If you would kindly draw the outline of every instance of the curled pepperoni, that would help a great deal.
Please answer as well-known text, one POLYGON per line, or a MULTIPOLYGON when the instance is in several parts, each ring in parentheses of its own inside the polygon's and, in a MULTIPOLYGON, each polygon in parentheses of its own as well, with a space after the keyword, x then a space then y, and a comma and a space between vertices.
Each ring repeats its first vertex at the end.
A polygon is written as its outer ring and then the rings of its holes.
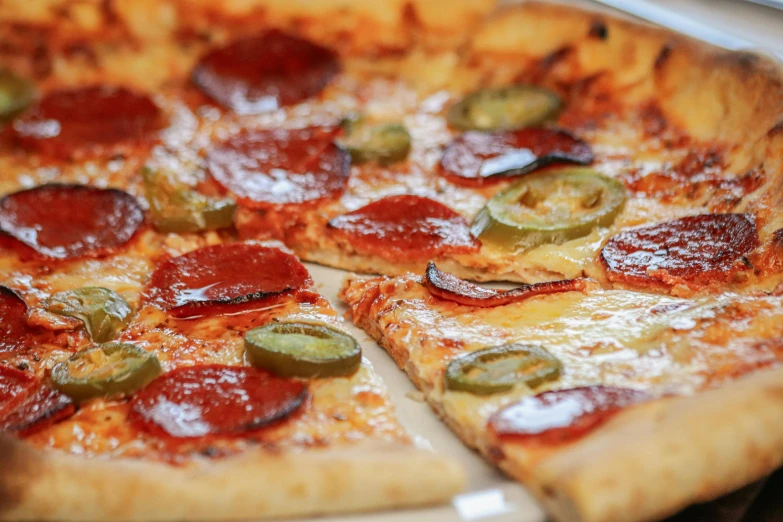
POLYGON ((275 30, 271 30, 257 37, 240 40, 210 52, 200 59, 192 74, 193 82, 206 94, 221 105, 240 114, 255 114, 276 109, 281 106, 294 104, 319 94, 340 70, 336 54, 331 50, 303 39, 275 30))
POLYGON ((523 301, 534 296, 573 291, 583 291, 587 288, 588 280, 583 278, 546 282, 534 284, 526 284, 508 291, 504 291, 483 287, 461 279, 451 274, 440 271, 434 263, 430 262, 427 267, 424 279, 424 284, 431 294, 445 300, 468 306, 487 307, 495 307, 523 301))
MULTIPOLYGON (((144 219, 143 211, 133 196, 118 189, 104 189, 79 185, 48 184, 10 194, 0 199, 0 230, 40 255, 58 259, 69 259, 81 257, 95 257, 108 254, 127 243, 133 236, 144 219)), ((22 254, 29 254, 29 249, 20 248, 22 254)))
POLYGON ((296 257, 277 249, 255 244, 240 244, 218 245, 201 248, 159 264, 150 278, 146 291, 147 302, 166 310, 174 317, 191 317, 244 311, 264 307, 272 299, 299 289, 310 280, 307 270, 296 257))
POLYGON ((55 91, 49 93, 26 115, 16 120, 13 125, 13 130, 20 143, 26 148, 54 157, 67 159, 78 157, 111 155, 117 152, 118 145, 138 145, 153 140, 156 131, 162 127, 163 119, 159 109, 148 96, 130 91, 124 88, 104 86, 94 86, 81 88, 55 91))
POLYGON ((736 263, 746 254, 758 247, 759 243, 758 233, 752 216, 745 214, 704 214, 624 231, 611 238, 600 254, 610 281, 647 286, 673 286, 679 284, 690 284, 704 285, 717 281, 729 281, 733 274, 744 266, 736 263))
POLYGON ((239 203, 247 208, 262 209, 277 205, 312 203, 340 196, 345 189, 350 169, 350 154, 334 143, 333 138, 338 129, 317 128, 300 129, 251 130, 240 133, 210 151, 207 157, 208 171, 216 181, 236 196, 239 203))
POLYGON ((21 436, 29 435, 71 415, 75 410, 75 405, 70 398, 47 386, 39 384, 37 380, 32 374, 5 366, 0 366, 0 431, 14 432, 21 436))
MULTIPOLYGON (((25 345, 29 338, 32 332, 26 321, 28 307, 24 300, 14 291, 4 286, 0 286, 0 353, 12 351, 19 347, 25 345)), ((0 405, 0 415, 3 409, 0 405)))
POLYGON ((327 223, 333 233, 346 239, 358 252, 379 256, 390 261, 427 259, 438 255, 471 253, 479 250, 480 242, 471 235, 468 222, 460 215, 448 207, 429 198, 411 195, 400 195, 385 198, 367 205, 352 212, 334 218, 327 223))
POLYGON ((597 385, 561 390, 547 391, 532 397, 527 397, 495 413, 489 420, 489 427, 492 433, 502 440, 517 442, 533 442, 541 444, 557 444, 571 442, 585 435, 607 421, 621 409, 651 398, 645 392, 630 389, 597 385))
POLYGON ((439 165, 439 172, 455 183, 471 186, 480 186, 488 182, 525 174, 554 163, 567 163, 587 165, 593 162, 593 154, 589 144, 564 131, 540 128, 527 128, 519 130, 497 133, 466 132, 458 137, 446 148, 439 165))
POLYGON ((131 420, 142 430, 160 437, 193 438, 208 436, 238 436, 287 417, 301 407, 308 395, 307 386, 303 381, 280 378, 268 372, 250 367, 237 367, 218 365, 203 365, 177 368, 160 377, 134 396, 131 403, 131 420))

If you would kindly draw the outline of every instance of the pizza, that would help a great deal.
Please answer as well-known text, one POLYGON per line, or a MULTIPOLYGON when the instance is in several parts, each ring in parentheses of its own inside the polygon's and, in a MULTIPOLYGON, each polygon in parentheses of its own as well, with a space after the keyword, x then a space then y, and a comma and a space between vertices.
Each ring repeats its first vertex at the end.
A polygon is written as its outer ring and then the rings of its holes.
POLYGON ((351 320, 385 347, 460 439, 529 487, 557 520, 649 520, 730 491, 770 472, 783 462, 783 402, 779 385, 783 355, 783 166, 779 155, 783 114, 783 73, 762 56, 719 50, 666 31, 599 13, 533 2, 496 9, 492 0, 355 2, 146 0, 133 2, 9 1, 0 4, 0 287, 0 520, 216 520, 284 517, 418 506, 446 501, 463 487, 465 475, 451 459, 418 447, 397 420, 387 391, 302 260, 347 270, 341 294, 351 320), (487 280, 518 284, 512 288, 479 286, 487 280))

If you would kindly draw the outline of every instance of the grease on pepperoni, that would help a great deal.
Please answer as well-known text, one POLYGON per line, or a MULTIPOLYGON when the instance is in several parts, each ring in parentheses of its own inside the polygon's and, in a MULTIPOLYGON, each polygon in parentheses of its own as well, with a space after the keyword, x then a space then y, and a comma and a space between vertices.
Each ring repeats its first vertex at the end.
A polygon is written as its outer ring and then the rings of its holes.
POLYGON ((310 281, 309 274, 306 269, 296 257, 278 249, 250 243, 239 243, 205 247, 168 260, 158 265, 149 280, 145 294, 147 302, 163 309, 174 317, 189 317, 237 312, 260 308, 269 304, 270 300, 290 293, 300 288, 310 281))
POLYGON ((527 128, 519 130, 497 133, 465 132, 448 145, 439 164, 439 172, 455 183, 471 186, 480 186, 486 183, 524 174, 555 163, 569 163, 587 165, 593 162, 593 154, 589 144, 564 131, 540 128, 527 128))
POLYGON ((80 185, 49 184, 10 194, 0 199, 0 230, 28 248, 20 247, 21 254, 29 254, 29 249, 43 256, 59 259, 69 259, 83 257, 95 257, 108 254, 125 245, 134 235, 144 219, 143 211, 134 197, 118 189, 104 189, 80 185))
MULTIPOLYGON (((4 286, 0 286, 0 353, 12 351, 26 344, 30 338, 32 330, 26 322, 27 318, 28 307, 24 300, 14 291, 4 286)), ((3 409, 0 405, 0 415, 3 409)))
POLYGON ((13 132, 23 147, 54 157, 68 159, 76 157, 103 156, 116 153, 120 145, 139 145, 154 141, 157 132, 163 125, 163 118, 160 110, 148 96, 119 87, 101 86, 88 87, 53 91, 44 96, 33 109, 13 123, 13 132))
POLYGON ((439 270, 435 264, 430 262, 427 267, 423 282, 431 294, 442 299, 468 306, 487 307, 495 307, 523 301, 534 296, 573 291, 583 291, 587 288, 589 280, 583 278, 528 284, 506 291, 487 288, 478 285, 461 279, 451 274, 439 270))
POLYGON ((0 365, 0 431, 14 432, 20 436, 27 436, 71 415, 75 410, 75 405, 71 399, 57 391, 45 385, 41 385, 32 374, 9 367, 0 365))
POLYGON ((261 209, 279 205, 311 203, 339 197, 345 189, 350 169, 350 154, 332 141, 339 129, 314 127, 302 129, 249 130, 240 133, 209 151, 207 161, 209 173, 222 186, 236 196, 238 203, 248 208, 261 209))
POLYGON ((425 197, 410 195, 400 195, 383 198, 354 211, 331 219, 328 225, 332 233, 347 240, 356 250, 362 253, 379 256, 390 261, 427 259, 440 255, 473 253, 479 250, 480 242, 471 235, 468 222, 460 215, 445 205, 425 197))
POLYGON ((0 422, 9 415, 26 400, 35 389, 37 385, 37 381, 32 374, 6 366, 0 364, 0 422))
POLYGON ((622 409, 651 398, 644 391, 599 385, 568 389, 547 391, 532 397, 527 397, 498 411, 489 419, 489 428, 494 435, 503 441, 545 444, 559 444, 571 442, 584 436, 604 423, 622 409))
POLYGON ((282 106, 294 104, 319 94, 339 71, 339 63, 336 55, 333 51, 304 39, 275 30, 271 30, 259 36, 236 41, 224 47, 213 50, 201 58, 192 73, 193 82, 207 95, 219 104, 240 114, 255 114, 276 109, 282 106))
POLYGON ((713 282, 728 282, 738 270, 748 268, 740 262, 744 256, 759 246, 759 237, 753 217, 747 214, 701 214, 654 225, 627 230, 612 237, 600 253, 609 281, 646 286, 707 285, 713 282))
POLYGON ((178 439, 198 438, 209 436, 238 436, 265 426, 288 417, 303 405, 308 395, 307 386, 303 381, 280 378, 268 372, 251 367, 237 367, 218 365, 201 365, 175 369, 163 375, 135 395, 131 401, 131 419, 138 428, 159 437, 170 437, 178 439))

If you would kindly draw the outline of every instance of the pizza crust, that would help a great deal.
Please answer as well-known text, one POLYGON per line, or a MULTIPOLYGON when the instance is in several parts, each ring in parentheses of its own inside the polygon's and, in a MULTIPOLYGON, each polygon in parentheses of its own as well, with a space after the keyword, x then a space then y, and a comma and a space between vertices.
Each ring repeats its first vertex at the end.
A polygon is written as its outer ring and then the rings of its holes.
POLYGON ((235 520, 328 514, 427 505, 446 501, 464 486, 464 474, 456 464, 429 451, 398 443, 370 442, 355 445, 288 453, 274 453, 260 449, 217 461, 197 461, 181 466, 146 461, 88 459, 56 452, 43 453, 5 435, 0 435, 0 450, 5 464, 0 474, 0 520, 122 521, 149 520, 235 520))

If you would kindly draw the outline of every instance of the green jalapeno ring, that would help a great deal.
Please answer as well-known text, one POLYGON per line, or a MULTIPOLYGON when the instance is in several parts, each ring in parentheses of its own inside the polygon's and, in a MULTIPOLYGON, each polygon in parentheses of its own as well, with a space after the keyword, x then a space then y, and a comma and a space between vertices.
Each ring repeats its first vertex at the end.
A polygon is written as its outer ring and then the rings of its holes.
POLYGON ((597 227, 609 227, 623 208, 626 196, 625 187, 620 181, 601 175, 590 169, 574 168, 565 168, 523 178, 495 195, 477 215, 471 228, 472 233, 484 242, 515 252, 523 252, 543 244, 557 244, 588 235, 597 227), (558 185, 572 189, 576 194, 574 203, 580 208, 566 216, 536 215, 535 207, 538 201, 553 197, 558 185), (518 212, 524 206, 533 209, 523 213, 518 212))
POLYGON ((546 89, 531 85, 513 85, 504 87, 480 89, 469 94, 449 109, 447 119, 449 125, 459 130, 495 131, 510 130, 539 125, 556 117, 562 107, 562 102, 558 95, 546 89))
POLYGON ((559 378, 562 370, 562 363, 545 349, 538 346, 512 343, 506 345, 475 351, 459 357, 450 362, 446 369, 445 380, 447 389, 453 391, 462 391, 479 395, 487 395, 509 391, 517 385, 522 383, 533 389, 544 383, 559 378))
POLYGON ((19 76, 7 69, 0 69, 0 122, 6 121, 14 117, 28 107, 33 101, 35 97, 35 86, 31 81, 19 76))
POLYGON ((67 360, 56 364, 52 369, 51 378, 55 388, 77 401, 82 401, 97 397, 118 397, 128 395, 144 387, 163 372, 156 356, 138 346, 128 343, 108 343, 94 346, 76 353, 67 360))
POLYGON ((100 287, 85 287, 61 292, 52 296, 43 303, 44 308, 51 313, 77 318, 83 322, 92 340, 96 342, 106 342, 112 339, 129 323, 132 312, 130 305, 118 294, 112 290, 100 287))
POLYGON ((352 375, 361 364, 361 348, 353 337, 329 326, 321 324, 297 322, 280 322, 266 325, 249 330, 245 335, 245 347, 248 358, 253 365, 270 371, 284 377, 331 377, 352 375))
POLYGON ((411 136, 405 127, 400 123, 395 122, 377 123, 368 123, 363 116, 351 119, 347 119, 342 123, 347 135, 342 144, 349 152, 353 163, 358 164, 373 161, 385 166, 404 160, 410 151, 411 145, 411 136))

